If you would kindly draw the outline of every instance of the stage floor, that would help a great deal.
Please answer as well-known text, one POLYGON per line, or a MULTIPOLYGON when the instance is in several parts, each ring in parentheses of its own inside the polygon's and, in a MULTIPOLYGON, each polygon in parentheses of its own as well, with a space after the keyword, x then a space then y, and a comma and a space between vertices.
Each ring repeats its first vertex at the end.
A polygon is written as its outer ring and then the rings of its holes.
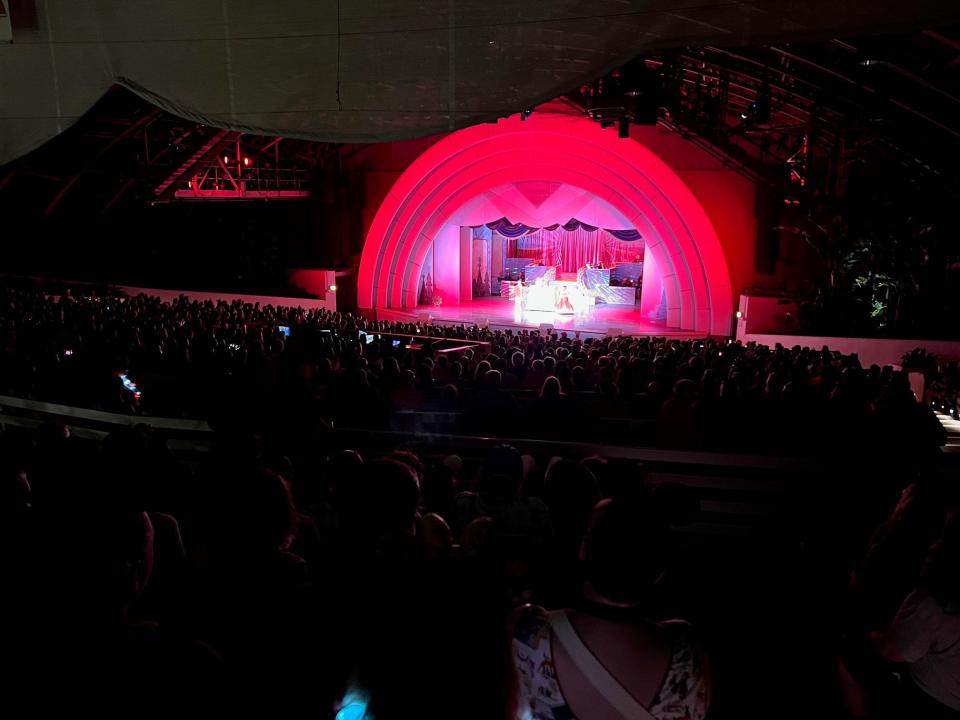
MULTIPOLYGON (((606 335, 611 327, 626 335, 646 335, 688 338, 705 336, 705 334, 665 327, 664 325, 643 320, 638 306, 593 305, 584 312, 572 316, 543 311, 525 311, 517 317, 513 300, 495 296, 453 305, 418 307, 415 314, 420 318, 432 317, 435 322, 451 324, 476 324, 485 321, 493 328, 519 328, 538 329, 542 323, 547 323, 559 330, 571 332, 576 331, 590 335, 606 335)), ((387 318, 387 314, 378 311, 378 316, 387 318)))

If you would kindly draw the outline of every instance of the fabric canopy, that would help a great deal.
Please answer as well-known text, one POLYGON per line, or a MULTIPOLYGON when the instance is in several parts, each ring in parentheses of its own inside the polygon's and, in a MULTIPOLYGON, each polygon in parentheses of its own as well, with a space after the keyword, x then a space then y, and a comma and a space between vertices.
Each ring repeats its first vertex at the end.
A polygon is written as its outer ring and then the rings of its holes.
POLYGON ((742 44, 938 26, 960 19, 960 4, 932 0, 848 0, 842 4, 829 0, 700 0, 444 0, 134 0, 18 0, 8 5, 12 42, 0 42, 0 164, 22 155, 68 127, 114 84, 124 85, 169 112, 204 123, 246 132, 337 142, 372 142, 428 135, 510 115, 555 97, 601 75, 647 49, 709 43, 742 44))

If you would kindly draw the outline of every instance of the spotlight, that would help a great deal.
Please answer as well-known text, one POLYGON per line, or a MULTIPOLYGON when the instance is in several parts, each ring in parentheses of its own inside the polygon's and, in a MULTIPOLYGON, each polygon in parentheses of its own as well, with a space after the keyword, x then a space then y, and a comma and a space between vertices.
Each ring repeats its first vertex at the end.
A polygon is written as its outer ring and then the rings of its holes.
POLYGON ((337 290, 337 286, 336 284, 332 284, 328 286, 328 290, 331 292, 336 292, 337 290))
POLYGON ((243 161, 244 166, 249 166, 250 164, 250 159, 249 157, 245 157, 244 156, 243 161))
POLYGON ((223 155, 223 163, 226 164, 224 165, 229 164, 229 157, 225 155, 224 157, 223 155))
POLYGON ((737 320, 738 319, 742 318, 742 312, 738 310, 735 315, 736 315, 737 320))

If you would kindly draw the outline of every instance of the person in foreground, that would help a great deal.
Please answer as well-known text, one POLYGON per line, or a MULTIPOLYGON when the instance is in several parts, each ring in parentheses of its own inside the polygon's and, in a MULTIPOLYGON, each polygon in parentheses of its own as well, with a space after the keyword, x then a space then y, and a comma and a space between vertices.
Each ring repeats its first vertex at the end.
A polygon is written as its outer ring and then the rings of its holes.
POLYGON ((919 580, 903 601, 886 630, 869 632, 861 641, 846 639, 838 665, 840 687, 848 715, 856 717, 945 719, 960 718, 960 513, 954 513, 933 545, 919 580))
POLYGON ((681 620, 657 621, 653 598, 656 581, 663 571, 668 531, 655 517, 645 516, 626 500, 604 500, 595 506, 581 550, 585 579, 583 597, 577 608, 549 612, 528 605, 514 612, 512 627, 513 659, 518 678, 518 719, 523 720, 651 720, 702 720, 710 705, 711 683, 708 659, 694 639, 691 627, 681 620))
POLYGON ((903 686, 907 706, 928 718, 960 717, 960 514, 956 514, 945 528, 941 539, 932 547, 930 557, 919 586, 908 595, 886 633, 872 633, 871 638, 880 654, 889 661, 906 664, 906 677, 903 686))

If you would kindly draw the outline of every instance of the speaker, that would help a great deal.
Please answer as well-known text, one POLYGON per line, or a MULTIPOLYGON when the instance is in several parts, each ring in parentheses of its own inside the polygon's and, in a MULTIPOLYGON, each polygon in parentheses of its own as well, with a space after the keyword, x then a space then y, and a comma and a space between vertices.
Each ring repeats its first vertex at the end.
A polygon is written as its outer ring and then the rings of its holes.
POLYGON ((755 215, 757 219, 757 232, 755 242, 755 272, 770 275, 775 273, 780 251, 780 232, 778 228, 782 220, 783 207, 779 195, 769 190, 762 190, 757 192, 755 215))

